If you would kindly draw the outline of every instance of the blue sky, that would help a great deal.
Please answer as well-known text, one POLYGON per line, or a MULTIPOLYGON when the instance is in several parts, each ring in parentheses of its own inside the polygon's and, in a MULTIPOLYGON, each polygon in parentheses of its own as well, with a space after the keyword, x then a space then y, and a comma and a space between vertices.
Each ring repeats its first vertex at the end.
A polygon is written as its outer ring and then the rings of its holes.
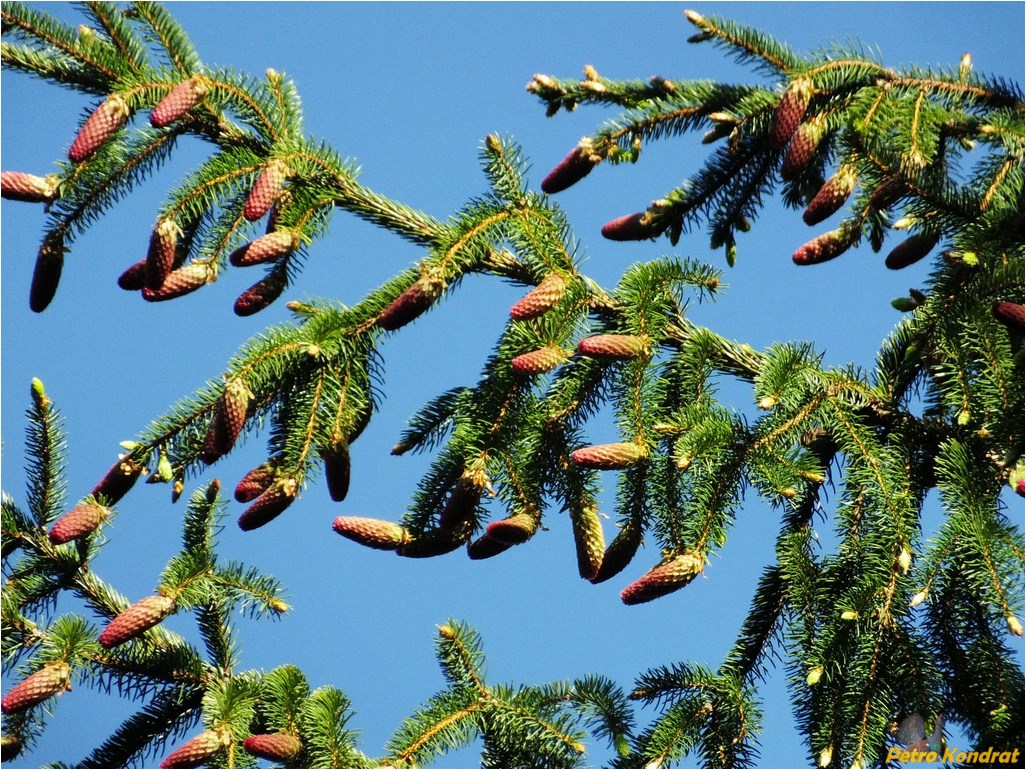
MULTIPOLYGON (((399 519, 431 457, 389 455, 409 415, 442 390, 474 382, 522 289, 492 279, 468 279, 443 305, 383 344, 386 400, 353 450, 353 485, 345 504, 333 504, 317 482, 273 525, 245 534, 231 524, 242 508, 233 503, 221 540, 223 557, 243 560, 277 576, 289 589, 294 612, 279 622, 239 620, 243 667, 270 669, 289 661, 302 667, 313 685, 334 684, 351 696, 366 753, 377 756, 403 717, 445 684, 432 656, 435 626, 452 617, 471 623, 484 636, 491 682, 536 683, 602 672, 629 689, 636 675, 652 666, 687 660, 718 666, 743 620, 756 579, 771 558, 778 514, 755 498, 744 505, 727 545, 693 586, 652 604, 625 608, 617 592, 660 559, 652 545, 618 578, 596 587, 578 578, 569 525, 556 514, 545 519, 549 531, 495 559, 470 563, 460 551, 434 560, 405 560, 359 547, 334 535, 329 524, 339 514, 399 519)), ((878 49, 887 65, 955 66, 968 50, 977 69, 1023 82, 1023 5, 1019 3, 458 3, 239 3, 172 3, 207 66, 226 65, 259 75, 271 66, 297 80, 309 132, 360 163, 362 183, 442 219, 486 188, 476 149, 489 131, 514 137, 533 161, 533 184, 611 113, 592 108, 546 118, 540 102, 523 89, 534 72, 576 78, 587 63, 609 78, 662 77, 752 82, 760 78, 710 45, 688 45, 684 7, 753 25, 803 50, 853 38, 878 49)), ((28 286, 44 218, 41 207, 2 202, 2 488, 24 503, 22 447, 30 379, 39 376, 65 416, 70 449, 69 504, 86 494, 114 460, 120 441, 131 438, 177 399, 221 374, 229 357, 247 338, 289 317, 284 300, 323 296, 350 304, 421 256, 419 249, 345 214, 335 214, 330 235, 312 248, 305 272, 284 299, 253 318, 236 318, 231 302, 259 276, 237 269, 192 296, 152 306, 114 284, 123 269, 143 257, 162 192, 205 157, 206 146, 190 140, 167 165, 73 246, 55 302, 40 316, 28 311, 28 286)), ((878 344, 898 319, 888 301, 923 283, 927 265, 890 272, 866 246, 826 265, 796 269, 789 258, 796 247, 829 226, 810 228, 772 199, 750 233, 739 241, 738 265, 724 276, 730 287, 718 302, 692 306, 691 318, 722 334, 763 347, 774 341, 810 340, 830 364, 871 366, 878 344)), ((613 244, 597 234, 604 221, 644 208, 698 168, 708 148, 691 136, 646 147, 637 166, 603 167, 558 197, 587 256, 584 272, 609 287, 630 263, 673 253, 726 266, 701 232, 669 243, 613 244)), ((2 76, 2 169, 45 174, 65 152, 93 99, 5 71, 2 76)), ((151 594, 166 560, 178 549, 181 506, 170 505, 166 486, 139 486, 124 501, 95 570, 133 600, 151 594)), ((53 724, 40 746, 13 765, 77 761, 136 707, 81 687, 59 699, 53 724)), ((765 687, 762 766, 806 764, 778 673, 765 687)), ((264 437, 255 435, 192 485, 218 476, 228 489, 264 456, 264 437)), ((751 390, 725 384, 721 392, 738 410, 751 410, 751 390)), ((599 418, 588 435, 597 443, 615 440, 611 420, 599 418)), ((45 10, 77 24, 81 20, 70 4, 52 3, 45 10)), ((443 760, 445 767, 477 762, 470 751, 443 760)), ((190 618, 168 620, 171 629, 187 632, 190 618)), ((607 747, 594 746, 593 763, 606 761, 607 747)))

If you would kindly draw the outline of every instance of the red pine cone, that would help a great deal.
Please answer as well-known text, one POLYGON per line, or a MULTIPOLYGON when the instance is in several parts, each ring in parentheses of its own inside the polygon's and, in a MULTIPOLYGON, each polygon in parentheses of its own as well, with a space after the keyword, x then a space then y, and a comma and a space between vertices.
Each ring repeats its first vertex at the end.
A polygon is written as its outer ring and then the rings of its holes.
POLYGON ((333 523, 333 529, 339 534, 362 545, 379 550, 395 550, 410 542, 410 536, 407 530, 400 525, 389 521, 364 517, 342 516, 336 518, 333 523))
POLYGON ((160 287, 155 290, 144 286, 142 293, 144 300, 152 302, 165 301, 177 298, 192 293, 215 279, 215 275, 208 264, 204 262, 194 262, 169 273, 160 287))
POLYGON ((452 552, 461 546, 469 538, 469 532, 461 530, 437 529, 412 538, 395 550, 398 555, 409 558, 429 558, 452 552))
POLYGON ((487 535, 493 539, 512 546, 524 543, 534 535, 538 526, 538 518, 526 513, 521 513, 489 524, 486 530, 487 535))
POLYGON ((289 166, 282 160, 276 159, 269 162, 264 168, 253 187, 244 207, 243 216, 249 221, 254 221, 263 217, 271 208, 281 194, 286 180, 290 173, 289 166))
POLYGON ((68 153, 69 158, 74 162, 80 162, 90 157, 120 129, 128 120, 130 113, 128 105, 124 98, 117 94, 112 94, 94 110, 77 135, 68 153))
POLYGON ((888 255, 885 260, 885 265, 890 269, 897 270, 911 265, 927 256, 937 244, 940 236, 918 235, 913 235, 896 246, 888 255))
POLYGON ((118 286, 123 289, 129 291, 140 291, 146 287, 148 268, 148 259, 145 258, 130 266, 121 274, 117 280, 118 286))
POLYGON ((343 438, 338 438, 322 449, 320 453, 324 466, 326 480, 330 498, 336 502, 341 502, 345 500, 349 489, 351 466, 348 442, 343 438))
POLYGON ((571 511, 571 517, 580 577, 591 581, 598 575, 601 565, 605 548, 605 541, 600 517, 597 508, 593 505, 576 506, 571 511))
POLYGON ((439 517, 439 526, 444 529, 455 529, 460 525, 473 520, 474 515, 484 490, 471 480, 462 476, 455 484, 439 517))
POLYGON ((565 351, 558 347, 551 345, 514 357, 511 362, 512 367, 518 372, 530 375, 538 375, 552 370, 565 362, 568 357, 565 351))
POLYGON ((0 711, 5 714, 10 714, 25 710, 69 689, 71 667, 64 661, 50 662, 20 682, 5 695, 0 702, 0 711))
POLYGON ((810 83, 803 79, 797 79, 790 84, 781 99, 773 115, 769 139, 771 149, 781 149, 788 143, 798 128, 806 112, 811 96, 812 89, 810 83))
POLYGON ((601 470, 613 470, 629 468, 645 460, 648 455, 646 448, 635 443, 612 443, 601 445, 594 445, 575 450, 571 455, 572 460, 577 466, 601 470))
POLYGON ((130 458, 126 457, 115 463, 103 478, 92 490, 90 494, 98 501, 101 497, 110 505, 116 504, 134 485, 143 470, 143 466, 136 463, 130 458))
POLYGON ((298 482, 292 478, 286 478, 275 482, 250 505, 239 518, 238 525, 243 531, 249 531, 263 526, 281 514, 295 499, 298 493, 298 482))
POLYGON ((238 483, 234 491, 234 497, 237 502, 246 503, 253 501, 266 491, 273 482, 276 474, 275 466, 271 462, 267 462, 249 471, 238 483))
POLYGON ((642 528, 632 521, 628 521, 605 550, 599 570, 590 581, 595 584, 603 582, 615 576, 628 566, 636 554, 642 539, 642 528))
POLYGON ((601 334, 579 340, 578 347, 578 352, 582 355, 595 358, 615 360, 628 360, 643 357, 648 351, 648 340, 644 337, 631 335, 609 334, 601 334))
POLYGON ((155 107, 150 118, 151 125, 158 128, 166 127, 197 105, 209 90, 209 84, 206 78, 201 75, 195 75, 175 86, 155 107))
POLYGON ((513 319, 523 321, 535 318, 554 308, 562 299, 566 291, 567 281, 559 274, 554 272, 546 276, 542 281, 519 300, 510 310, 510 314, 513 319))
POLYGON ((23 172, 5 172, 0 173, 0 197, 11 200, 34 203, 50 203, 57 197, 58 181, 57 175, 42 177, 23 172))
POLYGON ((51 528, 48 534, 49 540, 54 544, 62 544, 87 535, 93 532, 111 513, 110 509, 93 501, 88 501, 79 504, 58 518, 51 528))
POLYGON ((1024 306, 1010 301, 997 301, 992 306, 992 313, 995 318, 1006 326, 1010 332, 1017 332, 1022 333, 1024 329, 1024 306))
POLYGON ((241 317, 247 317, 263 310, 279 298, 286 286, 287 280, 283 271, 276 270, 254 284, 237 297, 233 306, 234 313, 241 317))
POLYGON ((803 245, 793 253, 792 260, 796 265, 803 266, 823 263, 833 259, 844 253, 852 244, 851 238, 844 229, 839 228, 821 235, 803 245))
POLYGON ((294 251, 299 246, 299 238, 293 233, 286 230, 279 230, 259 237, 232 252, 229 256, 229 262, 236 267, 255 265, 278 260, 294 251))
POLYGON ((193 768, 197 767, 213 757, 221 750, 225 743, 220 734, 213 730, 205 730, 189 740, 166 757, 160 764, 159 768, 193 768))
POLYGON ((245 739, 242 747, 253 756, 273 762, 284 763, 297 756, 302 750, 302 744, 299 737, 286 733, 265 734, 253 735, 245 739))
POLYGON ((211 464, 229 452, 236 442, 244 426, 251 394, 243 379, 236 377, 229 381, 222 396, 219 401, 207 433, 200 457, 206 464, 211 464))
POLYGON ((704 559, 699 555, 692 552, 678 555, 648 572, 621 592, 621 598, 625 605, 634 605, 650 601, 678 590, 689 584, 704 568, 704 559))
POLYGON ((836 213, 846 202, 854 188, 857 178, 853 168, 844 167, 826 182, 808 205, 803 214, 803 219, 807 225, 812 226, 821 222, 836 213))
POLYGON ((144 287, 152 289, 159 289, 174 268, 177 249, 177 241, 180 234, 180 230, 174 221, 169 219, 162 219, 155 228, 151 236, 146 261, 146 274, 144 287))
POLYGON ((470 559, 475 560, 481 560, 493 557, 511 548, 512 544, 503 542, 492 537, 487 532, 478 539, 467 543, 467 552, 470 559))
POLYGON ((41 312, 46 309, 55 295, 60 279, 64 262, 64 250, 63 242, 57 238, 48 237, 42 244, 38 252, 31 284, 29 301, 30 309, 34 312, 41 312))
POLYGON ((548 194, 553 194, 568 188, 588 175, 599 161, 598 157, 591 154, 588 149, 579 146, 572 149, 564 158, 541 182, 541 190, 548 194))
POLYGON ((144 598, 137 602, 111 620, 98 639, 99 644, 108 649, 117 646, 140 636, 147 630, 158 624, 173 612, 174 600, 167 596, 155 595, 144 598))
POLYGON ((616 241, 639 241, 657 237, 662 232, 662 227, 655 225, 648 216, 648 212, 639 212, 619 217, 606 223, 601 229, 601 233, 605 238, 616 241))
POLYGON ((889 178, 882 182, 873 192, 870 197, 869 203, 870 207, 876 210, 880 210, 888 208, 898 201, 902 196, 904 192, 904 188, 902 184, 893 178, 889 178))
POLYGON ((403 327, 414 320, 430 308, 441 292, 441 285, 425 278, 421 278, 406 290, 379 315, 376 322, 380 328, 390 331, 403 327))
POLYGON ((814 119, 800 125, 791 139, 781 167, 781 178, 785 181, 792 181, 798 177, 802 171, 810 162, 823 136, 824 128, 822 120, 814 119))

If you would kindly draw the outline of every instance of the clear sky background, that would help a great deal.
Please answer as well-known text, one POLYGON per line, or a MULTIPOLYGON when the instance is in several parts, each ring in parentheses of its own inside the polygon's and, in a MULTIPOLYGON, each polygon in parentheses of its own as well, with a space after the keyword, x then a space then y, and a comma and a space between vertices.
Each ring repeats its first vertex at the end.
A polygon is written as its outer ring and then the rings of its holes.
MULTIPOLYGON (((467 621, 484 635, 490 682, 538 683, 602 672, 630 690, 636 674, 657 665, 690 660, 716 668, 733 642, 761 570, 772 560, 779 514, 754 497, 745 503, 726 547, 712 559, 704 578, 665 599, 637 607, 622 606, 617 592, 659 561, 652 544, 616 579, 596 587, 578 578, 569 524, 555 512, 544 520, 550 530, 494 559, 471 563, 461 551, 433 560, 406 560, 360 547, 331 532, 337 514, 399 519, 431 456, 388 454, 410 414, 441 391, 474 382, 523 287, 474 277, 429 314, 383 344, 386 400, 354 450, 350 497, 340 506, 315 481, 285 514, 261 530, 243 534, 233 523, 243 507, 233 502, 220 542, 222 558, 242 560, 283 580, 295 610, 279 622, 239 620, 243 666, 268 670, 286 662, 301 666, 313 686, 336 684, 352 698, 365 752, 375 757, 404 717, 445 684, 433 656, 434 627, 451 617, 467 621)), ((615 113, 590 107, 546 119, 541 101, 523 90, 534 72, 578 78, 585 63, 611 78, 662 76, 756 83, 760 78, 709 44, 688 45, 684 8, 738 20, 775 35, 799 51, 854 38, 880 50, 886 65, 954 66, 971 51, 976 69, 1023 81, 1023 3, 706 3, 356 4, 355 3, 172 3, 207 66, 226 65, 260 76, 270 66, 294 78, 303 97, 307 132, 361 163, 363 184, 442 219, 486 188, 476 151, 489 131, 513 136, 533 161, 533 186, 577 141, 615 113)), ((231 308, 235 297, 263 273, 232 269, 200 293, 153 305, 115 286, 121 270, 143 257, 162 193, 207 156, 208 146, 188 139, 157 177, 139 188, 73 246, 54 304, 40 316, 28 311, 28 289, 45 215, 40 207, 4 200, 2 208, 2 488, 24 504, 23 440, 31 377, 39 376, 65 417, 69 444, 69 505, 86 494, 114 461, 120 441, 132 438, 172 403, 221 373, 236 348, 266 327, 287 320, 286 300, 322 296, 350 304, 422 256, 421 250, 341 212, 334 216, 330 235, 311 249, 305 273, 278 303, 252 318, 237 318, 231 308)), ((853 362, 870 369, 879 343, 899 318, 888 301, 923 283, 927 264, 893 273, 865 246, 825 265, 797 269, 789 258, 795 248, 831 225, 809 228, 772 198, 751 232, 738 241, 738 265, 724 276, 730 287, 718 302, 691 306, 693 320, 760 349, 774 341, 810 340, 832 366, 853 362)), ((630 263, 675 253, 726 266, 700 231, 678 243, 615 244, 600 238, 599 227, 613 217, 643 209, 698 168, 709 149, 690 136, 646 147, 637 166, 605 167, 558 197, 588 257, 582 270, 609 288, 630 263)), ((2 77, 2 168, 44 174, 65 154, 81 118, 97 100, 6 71, 2 77)), ((106 549, 91 567, 134 601, 151 594, 166 560, 179 549, 182 502, 172 507, 167 486, 139 485, 122 503, 106 549)), ((78 761, 139 705, 82 686, 58 699, 53 724, 40 745, 11 766, 78 761)), ((793 726, 781 671, 765 685, 761 766, 805 765, 810 760, 793 726)), ((254 435, 187 489, 219 476, 227 490, 265 457, 265 436, 254 435)), ((738 411, 752 412, 751 390, 725 385, 721 392, 738 411)), ((598 419, 589 435, 595 443, 616 440, 610 420, 598 419)), ((78 24, 81 19, 70 4, 52 3, 45 10, 78 24)), ((442 759, 442 766, 477 765, 476 751, 442 759)), ((592 744, 591 765, 608 763, 609 747, 592 744)), ((191 615, 169 619, 170 628, 191 635, 191 615)))

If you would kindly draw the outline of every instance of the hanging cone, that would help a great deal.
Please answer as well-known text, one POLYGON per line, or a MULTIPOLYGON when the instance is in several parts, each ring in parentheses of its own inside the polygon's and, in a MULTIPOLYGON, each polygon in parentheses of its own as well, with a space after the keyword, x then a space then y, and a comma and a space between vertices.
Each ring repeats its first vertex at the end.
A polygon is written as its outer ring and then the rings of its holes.
POLYGON ((800 78, 793 81, 788 87, 774 112, 769 139, 770 146, 774 149, 782 149, 792 138, 799 126, 805 114, 811 98, 812 90, 811 84, 807 80, 800 78))
POLYGON ((265 734, 253 735, 245 739, 242 748, 252 755, 272 762, 285 763, 297 756, 302 750, 302 743, 296 736, 286 733, 265 734))
POLYGON ((481 560, 493 557, 511 548, 512 544, 502 542, 486 533, 476 540, 468 543, 467 548, 467 552, 470 559, 475 560, 481 560))
POLYGON ((214 757, 226 744, 221 735, 213 730, 205 730, 189 740, 166 757, 160 764, 159 768, 195 768, 214 757))
POLYGON ((622 216, 608 222, 601 227, 601 233, 605 238, 616 241, 637 241, 655 238, 662 232, 663 227, 653 223, 647 212, 639 212, 622 216))
POLYGON ((570 511, 580 576, 587 580, 593 580, 599 573, 605 547, 605 541, 600 517, 597 509, 593 504, 575 505, 570 511))
POLYGON ((12 714, 25 710, 69 689, 70 667, 64 660, 47 664, 21 681, 6 694, 0 702, 0 711, 5 714, 12 714))
POLYGON ((345 500, 349 489, 351 464, 348 442, 343 438, 336 438, 331 444, 321 450, 320 455, 324 465, 325 475, 330 498, 336 502, 341 502, 345 500))
POLYGON ((146 261, 146 273, 144 287, 152 289, 159 289, 173 269, 176 256, 178 236, 182 233, 175 222, 169 219, 162 219, 155 228, 151 236, 146 261))
POLYGON ((621 598, 624 604, 631 605, 647 602, 666 595, 686 586, 702 571, 705 561, 701 555, 689 552, 678 555, 651 570, 621 592, 621 598))
POLYGON ((98 639, 99 644, 108 649, 117 646, 140 636, 147 630, 158 624, 173 612, 175 601, 168 596, 154 595, 145 598, 137 602, 110 621, 98 639))
POLYGON ((148 268, 148 260, 145 258, 130 266, 118 277, 117 282, 118 286, 123 289, 129 291, 140 291, 146 287, 148 268))
POLYGON ((39 313, 46 309, 54 297, 61 277, 64 261, 65 250, 62 239, 58 236, 50 235, 42 243, 38 252, 31 283, 29 303, 31 311, 39 313))
POLYGON ((857 176, 853 168, 844 166, 824 184, 810 202, 802 215, 805 223, 810 226, 817 224, 830 217, 840 209, 851 195, 857 180, 857 176))
POLYGON ((401 328, 414 320, 429 309, 441 293, 443 287, 439 282, 425 278, 421 278, 407 289, 378 316, 376 323, 380 328, 391 331, 401 328))
POLYGON ((155 107, 150 118, 151 125, 160 128, 168 126, 198 104, 209 90, 209 82, 203 75, 195 75, 175 86, 155 107))
POLYGON ((169 273, 160 287, 156 289, 144 287, 142 291, 143 298, 150 302, 155 302, 171 300, 192 293, 215 279, 215 275, 209 264, 202 262, 194 262, 169 273))
POLYGON ((282 193, 285 182, 291 171, 286 163, 279 159, 274 159, 266 165, 255 183, 245 204, 243 212, 244 218, 249 221, 255 221, 263 217, 271 208, 282 193))
POLYGON ((572 150, 549 173, 541 182, 541 190, 548 194, 555 194, 568 188, 588 175, 600 160, 599 156, 593 155, 590 150, 590 145, 579 145, 572 150))
POLYGON ((252 395, 245 383, 240 377, 233 377, 226 385, 225 391, 219 400, 212 420, 208 430, 200 456, 204 463, 210 464, 231 451, 243 429, 250 399, 252 395))
POLYGON ((821 235, 803 245, 793 253, 792 259, 795 264, 801 266, 819 264, 834 259, 844 253, 852 244, 851 238, 845 229, 840 228, 821 235))
POLYGON ((5 171, 0 174, 0 197, 11 200, 34 203, 50 203, 57 197, 58 183, 58 175, 52 175, 42 177, 22 172, 15 172, 5 171))
POLYGON ((551 345, 519 355, 512 359, 511 365, 517 372, 530 375, 538 375, 552 370, 565 362, 568 358, 567 352, 556 346, 551 345))
POLYGON ((266 491, 273 482, 276 474, 275 466, 270 462, 266 462, 249 471, 238 483, 234 491, 234 497, 237 502, 246 503, 253 501, 266 491))
POLYGON ((461 477, 454 486, 444 507, 439 516, 439 526, 444 529, 455 529, 466 523, 474 520, 476 511, 483 493, 482 487, 465 477, 461 477))
POLYGON ((564 296, 568 282, 559 274, 554 272, 544 278, 540 283, 517 302, 510 310, 511 317, 515 320, 524 321, 532 319, 542 315, 556 306, 564 296))
POLYGON ((395 549, 398 555, 409 558, 429 558, 449 553, 457 549, 466 542, 469 536, 469 531, 462 527, 460 530, 440 529, 433 530, 411 538, 408 542, 395 549))
POLYGON ((93 501, 87 501, 79 504, 63 515, 54 523, 48 534, 49 540, 54 544, 62 544, 87 535, 95 531, 103 521, 111 515, 111 510, 93 501))
POLYGON ((234 313, 241 317, 246 317, 261 311, 278 299, 285 289, 287 282, 284 271, 275 270, 239 295, 233 306, 234 313))
POLYGON ((642 528, 632 520, 624 524, 620 531, 604 552, 600 568, 590 582, 597 584, 601 583, 615 576, 628 566, 636 554, 642 539, 642 528))
POLYGON ((885 264, 889 269, 897 270, 912 265, 927 256, 939 242, 939 236, 925 235, 913 235, 896 246, 886 257, 885 264))
POLYGON ((128 105, 124 98, 117 94, 112 94, 94 110, 77 135, 68 153, 69 158, 74 162, 80 162, 90 157, 120 129, 128 120, 130 113, 128 105))
POLYGON ((364 517, 342 516, 335 519, 333 523, 334 531, 346 538, 365 546, 376 549, 393 551, 409 543, 411 539, 408 531, 400 525, 389 521, 364 517))
POLYGON ((101 496, 111 505, 116 504, 133 486, 142 472, 143 467, 130 458, 125 457, 113 465, 101 481, 91 490, 92 497, 99 500, 101 496))
POLYGON ((999 321, 1006 326, 1009 332, 1017 332, 1022 333, 1024 329, 1024 305, 1008 301, 997 301, 992 306, 992 315, 999 321))
POLYGON ((232 252, 229 256, 229 262, 234 266, 238 267, 255 265, 276 261, 290 254, 299 247, 299 238, 292 232, 285 230, 279 230, 259 237, 232 252))
POLYGON ((538 521, 536 517, 526 513, 520 513, 504 519, 490 523, 486 529, 487 535, 493 539, 511 546, 521 544, 533 537, 538 527, 538 521))
POLYGON ((275 482, 250 505, 239 518, 238 525, 243 531, 249 531, 264 526, 283 512, 295 499, 298 493, 298 482, 292 478, 285 478, 275 482))
POLYGON ((792 181, 797 178, 810 162, 817 149, 824 134, 825 127, 823 120, 817 117, 800 125, 791 139, 781 167, 781 178, 785 181, 792 181))

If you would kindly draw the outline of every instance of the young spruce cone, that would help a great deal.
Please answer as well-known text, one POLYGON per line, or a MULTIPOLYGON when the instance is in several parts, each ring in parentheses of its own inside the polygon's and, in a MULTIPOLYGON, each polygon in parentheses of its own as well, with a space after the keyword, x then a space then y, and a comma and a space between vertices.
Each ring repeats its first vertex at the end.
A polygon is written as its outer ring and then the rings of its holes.
POLYGON ((256 734, 246 738, 243 744, 244 750, 256 757, 273 762, 285 763, 297 756, 302 750, 302 744, 299 738, 287 733, 256 734))
POLYGON ((140 291, 145 288, 147 284, 148 266, 148 259, 144 258, 125 269, 122 274, 118 277, 117 282, 118 286, 124 290, 129 291, 140 291))
POLYGON ((524 543, 534 535, 538 526, 538 518, 527 513, 520 513, 504 519, 490 523, 486 530, 487 535, 493 539, 512 546, 524 543))
POLYGON ((657 237, 662 231, 663 227, 654 223, 647 212, 638 212, 619 217, 604 224, 601 229, 601 233, 605 238, 616 241, 636 241, 645 240, 657 237))
POLYGON ((596 507, 592 504, 576 505, 571 510, 571 518, 579 571, 580 576, 589 581, 594 579, 599 573, 605 548, 605 541, 600 516, 596 507))
POLYGON ((151 236, 146 259, 146 272, 144 288, 159 289, 173 270, 176 256, 178 238, 181 232, 175 222, 170 219, 162 219, 155 228, 151 236))
POLYGON ((563 159, 541 182, 541 190, 548 194, 555 194, 568 188, 588 175, 599 161, 600 157, 592 154, 590 146, 583 146, 579 145, 572 150, 563 159))
POLYGON ((376 322, 379 327, 388 331, 392 331, 407 325, 429 309, 434 302, 440 295, 443 287, 439 282, 426 278, 421 278, 407 289, 388 306, 378 317, 376 322))
POLYGON ((429 558, 452 552, 465 543, 469 537, 469 529, 463 528, 458 530, 442 529, 433 530, 414 537, 396 549, 397 555, 409 558, 429 558))
POLYGON ((237 502, 246 503, 253 501, 266 491, 273 482, 276 474, 276 467, 270 462, 266 462, 249 471, 238 483, 234 491, 234 497, 237 502))
POLYGON ((642 539, 642 527, 633 521, 628 521, 623 526, 618 534, 605 550, 600 567, 597 573, 590 581, 595 584, 603 582, 615 576, 628 566, 636 554, 642 539))
POLYGON ((232 449, 243 429, 251 395, 252 395, 242 378, 234 377, 226 383, 225 391, 219 400, 212 420, 205 438, 200 457, 207 464, 211 464, 226 454, 232 449))
POLYGON ((792 181, 798 177, 811 160, 824 134, 824 125, 821 119, 815 118, 800 125, 791 139, 781 167, 781 178, 785 181, 792 181))
POLYGON ((532 319, 542 315, 556 306, 562 299, 566 290, 567 282, 560 274, 553 272, 544 278, 539 284, 520 299, 510 310, 511 317, 515 320, 524 321, 532 319))
POLYGON ((5 714, 11 714, 25 710, 69 689, 69 683, 71 668, 65 661, 55 661, 47 664, 37 671, 27 677, 10 690, 0 701, 0 711, 5 714))
POLYGON ((843 228, 839 228, 821 235, 803 245, 793 253, 792 259, 795 264, 801 266, 819 264, 833 259, 844 253, 852 244, 852 240, 848 232, 843 228))
POLYGON ((621 592, 621 598, 624 604, 631 605, 647 602, 666 595, 686 586, 701 572, 704 566, 704 559, 698 553, 683 553, 652 569, 621 592))
POLYGON ((98 639, 99 644, 108 649, 122 644, 141 635, 171 614, 174 608, 174 600, 168 596, 154 595, 145 598, 137 602, 111 620, 98 639))
POLYGON ((50 203, 56 198, 58 186, 58 178, 56 174, 42 177, 23 172, 5 172, 0 173, 0 197, 11 200, 34 203, 50 203))
POLYGON ((203 75, 195 75, 175 86, 155 107, 150 118, 151 125, 158 128, 166 127, 197 105, 209 90, 209 83, 203 75))
POLYGON ((298 482, 292 478, 284 478, 274 483, 253 502, 243 513, 238 520, 239 527, 246 532, 263 526, 281 514, 295 499, 298 493, 298 482))
POLYGON ((351 465, 348 441, 343 438, 336 438, 327 446, 321 449, 320 455, 324 465, 325 476, 330 498, 336 502, 341 502, 345 500, 349 489, 351 465))
POLYGON ((896 246, 888 255, 884 261, 887 268, 895 270, 904 268, 918 262, 929 254, 937 244, 940 236, 930 235, 913 235, 896 246))
POLYGON ((826 182, 812 199, 803 213, 803 219, 807 225, 812 226, 821 222, 836 213, 845 203, 854 189, 857 179, 854 169, 848 166, 844 166, 832 177, 826 182))
POLYGON ((128 120, 130 113, 128 105, 124 98, 117 94, 112 94, 96 108, 82 127, 69 150, 68 157, 74 162, 80 162, 90 157, 120 129, 128 120))
POLYGON ((155 302, 171 300, 192 293, 213 280, 215 276, 209 264, 205 262, 194 262, 169 273, 160 287, 156 289, 144 287, 142 291, 143 298, 150 302, 155 302))
POLYGON ((166 757, 160 764, 159 768, 193 768, 197 767, 213 757, 221 750, 226 743, 219 732, 208 729, 193 737, 166 757))
POLYGON ((472 560, 481 560, 493 557, 511 548, 512 544, 503 542, 492 537, 487 532, 475 541, 468 542, 467 547, 467 551, 468 557, 472 560))
POLYGON ((241 317, 246 317, 261 311, 278 299, 286 287, 287 281, 284 271, 277 269, 247 289, 236 298, 233 307, 235 314, 241 317))
POLYGON ((645 355, 648 350, 648 340, 644 337, 631 335, 609 334, 603 334, 584 338, 578 342, 578 352, 582 355, 595 358, 609 360, 627 360, 639 358, 645 355))
POLYGON ((111 515, 111 510, 94 501, 87 501, 77 505, 57 519, 47 535, 52 544, 62 544, 87 535, 95 531, 104 520, 111 515))
POLYGON ((299 238, 293 233, 286 230, 279 230, 259 237, 232 252, 229 256, 229 261, 233 266, 240 267, 261 264, 278 260, 294 251, 299 246, 299 238))
POLYGON ((472 521, 484 490, 472 480, 462 476, 455 484, 439 517, 439 526, 445 529, 455 529, 468 522, 472 521))
POLYGON ((243 214, 248 221, 254 221, 263 217, 271 208, 282 193, 286 179, 291 173, 289 167, 283 160, 274 159, 266 165, 255 183, 245 204, 243 214))
POLYGON ((992 306, 992 315, 999 321, 1006 326, 1009 332, 1017 332, 1021 334, 1024 329, 1024 305, 1008 301, 997 301, 992 306))
POLYGON ((63 269, 65 248, 62 241, 59 237, 48 237, 42 244, 38 252, 30 288, 29 306, 33 312, 41 312, 47 308, 55 295, 63 269))
POLYGON ((807 80, 801 79, 796 79, 788 87, 774 112, 769 140, 772 149, 781 149, 789 142, 801 123, 811 98, 812 90, 811 84, 807 80))
POLYGON ((557 346, 551 345, 519 355, 512 359, 511 365, 518 372, 531 375, 538 375, 552 370, 565 362, 568 358, 566 352, 557 346))
POLYGON ((102 497, 110 505, 116 504, 134 485, 144 468, 129 457, 125 457, 114 464, 103 478, 91 491, 92 497, 98 500, 102 497))
POLYGON ((333 523, 333 529, 339 534, 362 545, 375 549, 393 551, 409 542, 410 536, 407 530, 400 525, 389 521, 364 517, 342 516, 336 518, 333 523))
POLYGON ((582 467, 600 470, 615 470, 629 468, 645 460, 649 454, 643 446, 633 443, 611 443, 613 444, 595 445, 578 449, 571 453, 571 459, 577 465, 582 467))

